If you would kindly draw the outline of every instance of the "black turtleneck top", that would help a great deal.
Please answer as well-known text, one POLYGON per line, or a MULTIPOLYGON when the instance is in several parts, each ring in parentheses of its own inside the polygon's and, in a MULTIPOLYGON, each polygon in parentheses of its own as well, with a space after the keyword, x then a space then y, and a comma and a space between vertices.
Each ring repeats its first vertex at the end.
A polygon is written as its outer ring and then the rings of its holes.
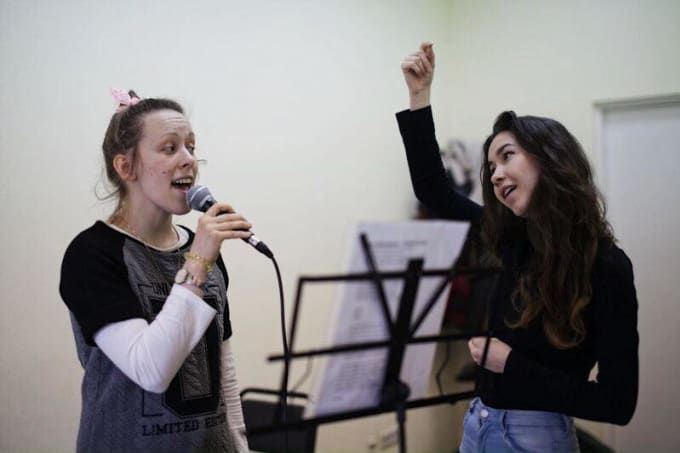
MULTIPOLYGON (((505 321, 517 319, 519 313, 510 299, 516 286, 519 270, 532 250, 528 241, 518 238, 507 245, 502 257, 503 266, 493 300, 497 311, 492 328, 493 334, 512 348, 503 373, 494 373, 485 369, 480 377, 477 393, 486 405, 500 409, 513 409, 551 411, 586 419, 623 425, 629 422, 635 410, 638 388, 638 359, 637 302, 631 262, 624 252, 610 241, 601 241, 591 279, 592 298, 586 313, 586 338, 578 347, 564 350, 552 347, 543 331, 539 316, 526 328, 510 328, 505 321), (596 363, 598 368, 596 381, 589 381, 589 373, 596 363)), ((439 153, 431 109, 427 107, 419 110, 398 112, 397 119, 405 147, 412 182, 417 199, 442 218, 472 222, 472 228, 479 228, 483 207, 458 194, 446 176, 439 153)))

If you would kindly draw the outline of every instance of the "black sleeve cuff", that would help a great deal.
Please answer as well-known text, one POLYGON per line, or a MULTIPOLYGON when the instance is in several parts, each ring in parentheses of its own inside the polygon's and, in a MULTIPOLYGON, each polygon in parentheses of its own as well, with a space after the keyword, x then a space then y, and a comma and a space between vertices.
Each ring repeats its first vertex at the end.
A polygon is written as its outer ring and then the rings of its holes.
POLYGON ((532 364, 530 360, 513 348, 507 358, 503 374, 510 379, 523 381, 529 377, 532 364))

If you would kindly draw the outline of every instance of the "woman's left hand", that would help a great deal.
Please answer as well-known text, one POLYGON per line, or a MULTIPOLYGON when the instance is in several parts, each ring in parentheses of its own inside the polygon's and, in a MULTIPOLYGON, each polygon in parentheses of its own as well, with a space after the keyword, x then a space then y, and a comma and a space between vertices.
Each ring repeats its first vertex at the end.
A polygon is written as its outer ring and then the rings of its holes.
MULTIPOLYGON (((503 373, 507 359, 512 348, 510 346, 494 337, 491 339, 484 367, 489 370, 495 373, 503 373)), ((488 337, 474 337, 469 340, 468 345, 473 360, 480 366, 483 354, 487 338, 488 337)))

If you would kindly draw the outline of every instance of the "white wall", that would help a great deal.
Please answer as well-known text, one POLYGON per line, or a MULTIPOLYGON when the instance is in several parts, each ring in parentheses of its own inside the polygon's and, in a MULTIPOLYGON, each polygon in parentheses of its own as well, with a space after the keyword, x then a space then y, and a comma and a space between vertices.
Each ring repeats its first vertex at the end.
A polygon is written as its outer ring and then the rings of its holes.
MULTIPOLYGON (((79 417, 81 368, 77 361, 67 311, 58 294, 59 267, 65 247, 75 234, 109 212, 112 205, 99 203, 92 194, 101 172, 100 144, 114 104, 108 93, 110 85, 136 89, 141 96, 169 96, 184 102, 198 137, 198 152, 210 162, 202 170, 202 180, 219 198, 230 202, 253 221, 257 233, 274 249, 282 269, 288 302, 292 299, 297 275, 341 271, 348 227, 360 220, 396 220, 408 218, 414 205, 394 113, 408 105, 399 67, 402 57, 423 39, 445 41, 450 7, 446 1, 411 2, 407 1, 163 1, 5 1, 0 2, 0 114, 4 121, 0 138, 0 200, 3 228, 1 285, 3 306, 0 324, 0 451, 72 451, 79 417)), ((242 386, 272 386, 278 384, 279 367, 265 363, 267 354, 279 351, 278 295, 272 265, 238 241, 222 248, 231 276, 230 296, 238 372, 242 386)), ((354 424, 367 432, 340 446, 322 433, 319 441, 346 450, 363 450, 370 432, 365 423, 354 424)), ((309 322, 326 323, 322 311, 309 322)), ((193 227, 195 215, 179 221, 193 227)))
POLYGON ((680 2, 673 0, 620 0, 544 2, 528 0, 508 2, 498 0, 479 2, 468 0, 454 0, 450 40, 453 73, 444 75, 452 85, 450 89, 454 112, 450 133, 474 137, 489 135, 496 114, 511 108, 519 114, 531 114, 558 118, 581 142, 593 158, 595 166, 599 166, 599 158, 592 148, 594 101, 657 95, 678 92, 680 88, 680 2))
MULTIPOLYGON (((210 162, 202 170, 202 181, 247 215, 279 257, 289 302, 297 275, 341 271, 347 227, 359 220, 399 220, 411 215, 412 196, 393 113, 407 104, 399 69, 400 59, 423 39, 433 39, 439 60, 434 98, 439 138, 443 141, 454 135, 475 138, 486 135, 496 114, 505 108, 560 118, 590 149, 594 100, 680 92, 680 3, 673 0, 640 2, 436 1, 280 1, 114 2, 1 0, 0 11, 0 164, 3 240, 0 278, 3 306, 0 331, 0 451, 70 451, 73 447, 79 411, 80 366, 77 362, 66 310, 57 293, 61 255, 73 235, 110 210, 92 195, 101 170, 100 144, 113 104, 107 93, 109 86, 133 87, 143 96, 171 96, 183 102, 190 113, 201 154, 210 162)), ((265 356, 279 349, 277 297, 272 266, 241 244, 228 244, 223 250, 232 278, 230 294, 239 377, 242 385, 275 385, 278 368, 265 363, 265 356)), ((410 441, 422 451, 448 450, 459 421, 448 412, 418 412, 411 417, 410 441)), ((392 423, 389 417, 330 427, 321 433, 319 450, 363 451, 369 434, 392 423)), ((322 311, 309 320, 321 324, 322 311)), ((195 216, 180 220, 191 227, 195 216)), ((320 328, 308 335, 311 342, 320 328)))

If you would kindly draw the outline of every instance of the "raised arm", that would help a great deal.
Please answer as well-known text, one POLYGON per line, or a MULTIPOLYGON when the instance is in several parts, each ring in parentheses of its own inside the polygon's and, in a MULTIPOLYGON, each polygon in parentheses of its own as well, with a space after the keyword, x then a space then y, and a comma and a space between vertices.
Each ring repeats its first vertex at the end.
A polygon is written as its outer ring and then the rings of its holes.
POLYGON ((434 74, 435 62, 435 56, 432 43, 423 42, 418 51, 405 57, 401 65, 403 75, 408 88, 411 111, 417 110, 426 107, 430 105, 430 96, 431 86, 434 74))
POLYGON ((479 205, 455 191, 452 181, 447 178, 440 156, 430 105, 430 91, 434 73, 435 57, 431 43, 423 43, 418 51, 407 56, 400 65, 408 89, 410 109, 398 113, 397 118, 402 139, 405 146, 411 179, 416 197, 439 217, 455 220, 479 221, 482 211, 479 205))

